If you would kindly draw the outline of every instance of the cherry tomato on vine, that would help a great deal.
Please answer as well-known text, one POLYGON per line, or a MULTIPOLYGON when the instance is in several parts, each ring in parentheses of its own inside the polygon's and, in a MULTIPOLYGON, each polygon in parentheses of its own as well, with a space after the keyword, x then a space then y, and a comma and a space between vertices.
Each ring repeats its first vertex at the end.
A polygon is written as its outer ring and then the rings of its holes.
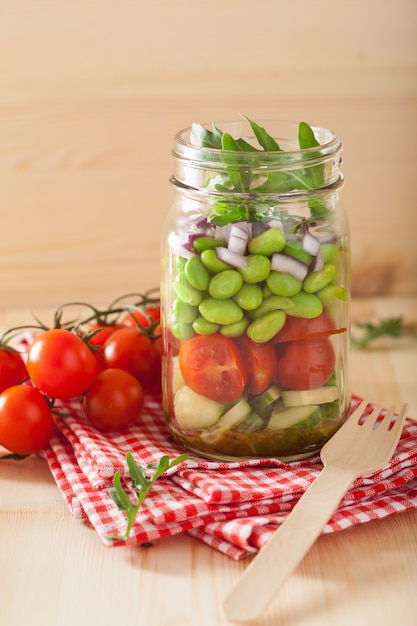
POLYGON ((5 348, 0 348, 0 393, 9 387, 16 385, 25 379, 28 375, 26 367, 22 357, 19 352, 5 348))
POLYGON ((186 341, 181 346, 179 352, 179 363, 182 374, 187 385, 195 392, 220 402, 226 402, 238 400, 241 396, 246 384, 247 375, 242 356, 235 342, 231 339, 218 334, 214 334, 209 336, 197 335, 186 341))
POLYGON ((92 351, 81 337, 66 329, 52 329, 41 333, 37 336, 29 347, 27 363, 27 370, 32 381, 37 388, 52 398, 64 399, 80 395, 89 387, 98 372, 96 359, 92 351))
POLYGON ((129 327, 125 327, 114 332, 107 340, 104 345, 104 353, 106 364, 108 368, 118 368, 127 371, 131 374, 140 382, 144 389, 148 389, 161 384, 161 358, 160 353, 154 341, 136 329, 129 327))
POLYGON ((272 380, 275 366, 277 359, 273 342, 259 343, 254 342, 245 334, 238 338, 237 343, 243 356, 245 362, 247 374, 247 384, 249 393, 255 395, 261 394, 270 384, 272 380))
POLYGON ((330 377, 334 371, 335 363, 335 352, 328 338, 324 337, 313 338, 294 341, 288 344, 280 344, 281 348, 275 370, 275 375, 278 383, 287 388, 294 390, 303 390, 317 388, 324 384, 330 377))
POLYGON ((18 454, 30 454, 36 452, 45 446, 50 440, 54 432, 55 427, 48 401, 40 391, 28 385, 17 385, 8 388, 0 394, 0 444, 11 452, 18 454))
POLYGON ((88 340, 88 344, 98 349, 96 350, 104 355, 104 344, 109 337, 117 330, 123 326, 120 324, 112 324, 106 325, 100 324, 96 324, 88 327, 88 333, 94 333, 88 340))
MULTIPOLYGON (((122 319, 122 323, 127 326, 137 328, 137 322, 144 328, 148 328, 152 324, 160 321, 160 310, 159 306, 155 307, 146 307, 143 311, 131 311, 122 319)), ((156 334, 160 332, 160 328, 158 324, 155 329, 156 334)))
POLYGON ((141 414, 144 402, 144 394, 142 386, 136 378, 126 371, 114 368, 109 368, 100 373, 86 392, 83 401, 84 414, 94 427, 103 432, 111 432, 123 430, 135 422, 141 414))

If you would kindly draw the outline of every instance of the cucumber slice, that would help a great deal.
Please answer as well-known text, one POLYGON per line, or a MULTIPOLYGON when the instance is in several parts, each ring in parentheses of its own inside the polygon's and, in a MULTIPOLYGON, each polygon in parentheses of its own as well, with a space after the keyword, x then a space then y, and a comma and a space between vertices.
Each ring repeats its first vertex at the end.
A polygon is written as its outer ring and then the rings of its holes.
POLYGON ((338 398, 338 392, 337 387, 333 386, 323 387, 315 389, 294 391, 283 391, 281 395, 284 405, 288 407, 324 404, 327 403, 332 402, 338 398))
POLYGON ((251 413, 252 409, 248 402, 242 397, 237 403, 224 413, 216 424, 216 428, 231 428, 235 426, 241 422, 251 413))
POLYGON ((265 426, 264 420, 256 413, 252 413, 247 417, 238 425, 237 430, 241 432, 248 433, 250 434, 259 430, 265 426))
POLYGON ((205 429, 217 423, 224 410, 224 405, 195 392, 190 388, 184 385, 178 389, 174 397, 174 410, 177 423, 181 428, 188 429, 205 429))
POLYGON ((317 425, 321 421, 322 417, 319 407, 314 405, 310 405, 308 406, 296 406, 287 408, 279 407, 275 407, 267 424, 267 428, 270 430, 280 430, 294 427, 306 429, 310 429, 317 425))
POLYGON ((272 384, 268 389, 254 399, 252 403, 255 412, 261 413, 281 397, 281 391, 277 384, 272 384))

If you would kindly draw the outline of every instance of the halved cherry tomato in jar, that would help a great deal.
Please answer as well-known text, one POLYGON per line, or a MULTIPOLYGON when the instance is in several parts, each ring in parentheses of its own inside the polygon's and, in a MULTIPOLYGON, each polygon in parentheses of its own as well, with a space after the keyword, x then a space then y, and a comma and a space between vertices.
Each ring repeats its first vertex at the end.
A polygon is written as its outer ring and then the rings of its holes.
POLYGON ((346 332, 347 328, 337 328, 334 320, 330 313, 325 310, 319 316, 310 319, 304 318, 294 317, 287 315, 285 323, 282 329, 277 333, 273 339, 275 343, 287 342, 322 336, 326 336, 343 332, 346 332))
POLYGON ((286 388, 294 390, 303 390, 317 388, 324 384, 330 377, 334 371, 335 361, 335 353, 333 347, 328 338, 324 337, 315 337, 317 338, 303 339, 286 344, 280 346, 278 362, 275 368, 275 376, 278 384, 286 388))
POLYGON ((8 388, 0 394, 0 444, 12 453, 19 454, 30 454, 36 452, 42 448, 50 441, 55 429, 55 425, 51 413, 50 407, 44 395, 38 390, 28 385, 17 385, 8 388))
POLYGON ((238 400, 241 396, 246 385, 247 377, 246 370, 241 353, 235 342, 231 339, 218 334, 214 334, 209 336, 197 335, 182 344, 179 351, 179 360, 180 368, 186 384, 195 392, 219 402, 230 402, 238 400))
POLYGON ((243 335, 236 340, 241 352, 245 363, 247 375, 247 386, 250 394, 256 395, 260 394, 268 388, 272 380, 275 366, 277 358, 273 342, 259 343, 253 342, 247 335, 243 335))
POLYGON ((22 357, 19 352, 5 348, 0 348, 0 393, 6 389, 19 383, 25 379, 28 375, 26 367, 22 357))
POLYGON ((84 414, 94 427, 103 432, 113 432, 125 429, 136 421, 142 413, 144 398, 143 388, 137 379, 128 372, 120 369, 110 368, 100 373, 86 392, 83 401, 84 414))
POLYGON ((129 372, 141 383, 144 389, 148 389, 155 386, 160 386, 161 382, 161 356, 155 342, 138 330, 130 327, 123 327, 112 334, 107 340, 104 345, 104 354, 106 366, 110 368, 118 368, 129 372))

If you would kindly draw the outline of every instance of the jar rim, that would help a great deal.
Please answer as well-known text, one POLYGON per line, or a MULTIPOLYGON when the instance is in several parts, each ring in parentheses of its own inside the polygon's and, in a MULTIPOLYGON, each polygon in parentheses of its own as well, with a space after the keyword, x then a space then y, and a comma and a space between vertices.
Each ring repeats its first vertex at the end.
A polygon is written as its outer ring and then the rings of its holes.
MULTIPOLYGON (((342 147, 341 141, 334 131, 326 127, 318 125, 310 125, 319 144, 320 145, 308 148, 285 149, 288 146, 292 146, 298 139, 298 131, 299 123, 288 120, 261 120, 256 123, 267 129, 280 146, 285 146, 280 150, 265 151, 257 145, 258 151, 244 150, 233 153, 238 163, 253 162, 254 157, 265 165, 273 163, 276 167, 281 163, 286 166, 292 163, 297 163, 302 159, 303 163, 319 160, 341 151, 342 147), (270 129, 276 129, 272 134, 270 129)), ((224 150, 217 148, 199 146, 191 142, 191 133, 193 126, 188 126, 177 132, 174 138, 173 157, 193 161, 195 165, 203 161, 206 168, 210 162, 210 157, 213 157, 212 162, 218 164, 219 156, 224 150)), ((208 130, 215 128, 243 138, 253 145, 257 138, 245 120, 225 120, 217 122, 206 122, 199 125, 208 130), (236 132, 241 128, 241 133, 236 132)))

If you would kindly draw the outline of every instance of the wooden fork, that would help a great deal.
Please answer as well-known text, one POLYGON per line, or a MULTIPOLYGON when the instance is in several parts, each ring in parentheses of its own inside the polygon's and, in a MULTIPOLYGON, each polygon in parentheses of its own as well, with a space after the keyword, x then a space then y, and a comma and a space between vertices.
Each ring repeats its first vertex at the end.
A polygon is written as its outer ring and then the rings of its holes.
POLYGON ((374 472, 389 462, 395 450, 399 440, 406 415, 407 405, 403 406, 392 427, 391 423, 396 407, 391 407, 382 420, 376 421, 382 409, 377 406, 370 415, 361 419, 368 403, 365 399, 343 425, 323 447, 320 454, 324 467, 322 471, 296 504, 289 515, 249 565, 225 600, 223 609, 228 619, 239 622, 249 622, 259 617, 286 579, 298 565, 338 506, 341 500, 355 479, 362 475, 374 472))

